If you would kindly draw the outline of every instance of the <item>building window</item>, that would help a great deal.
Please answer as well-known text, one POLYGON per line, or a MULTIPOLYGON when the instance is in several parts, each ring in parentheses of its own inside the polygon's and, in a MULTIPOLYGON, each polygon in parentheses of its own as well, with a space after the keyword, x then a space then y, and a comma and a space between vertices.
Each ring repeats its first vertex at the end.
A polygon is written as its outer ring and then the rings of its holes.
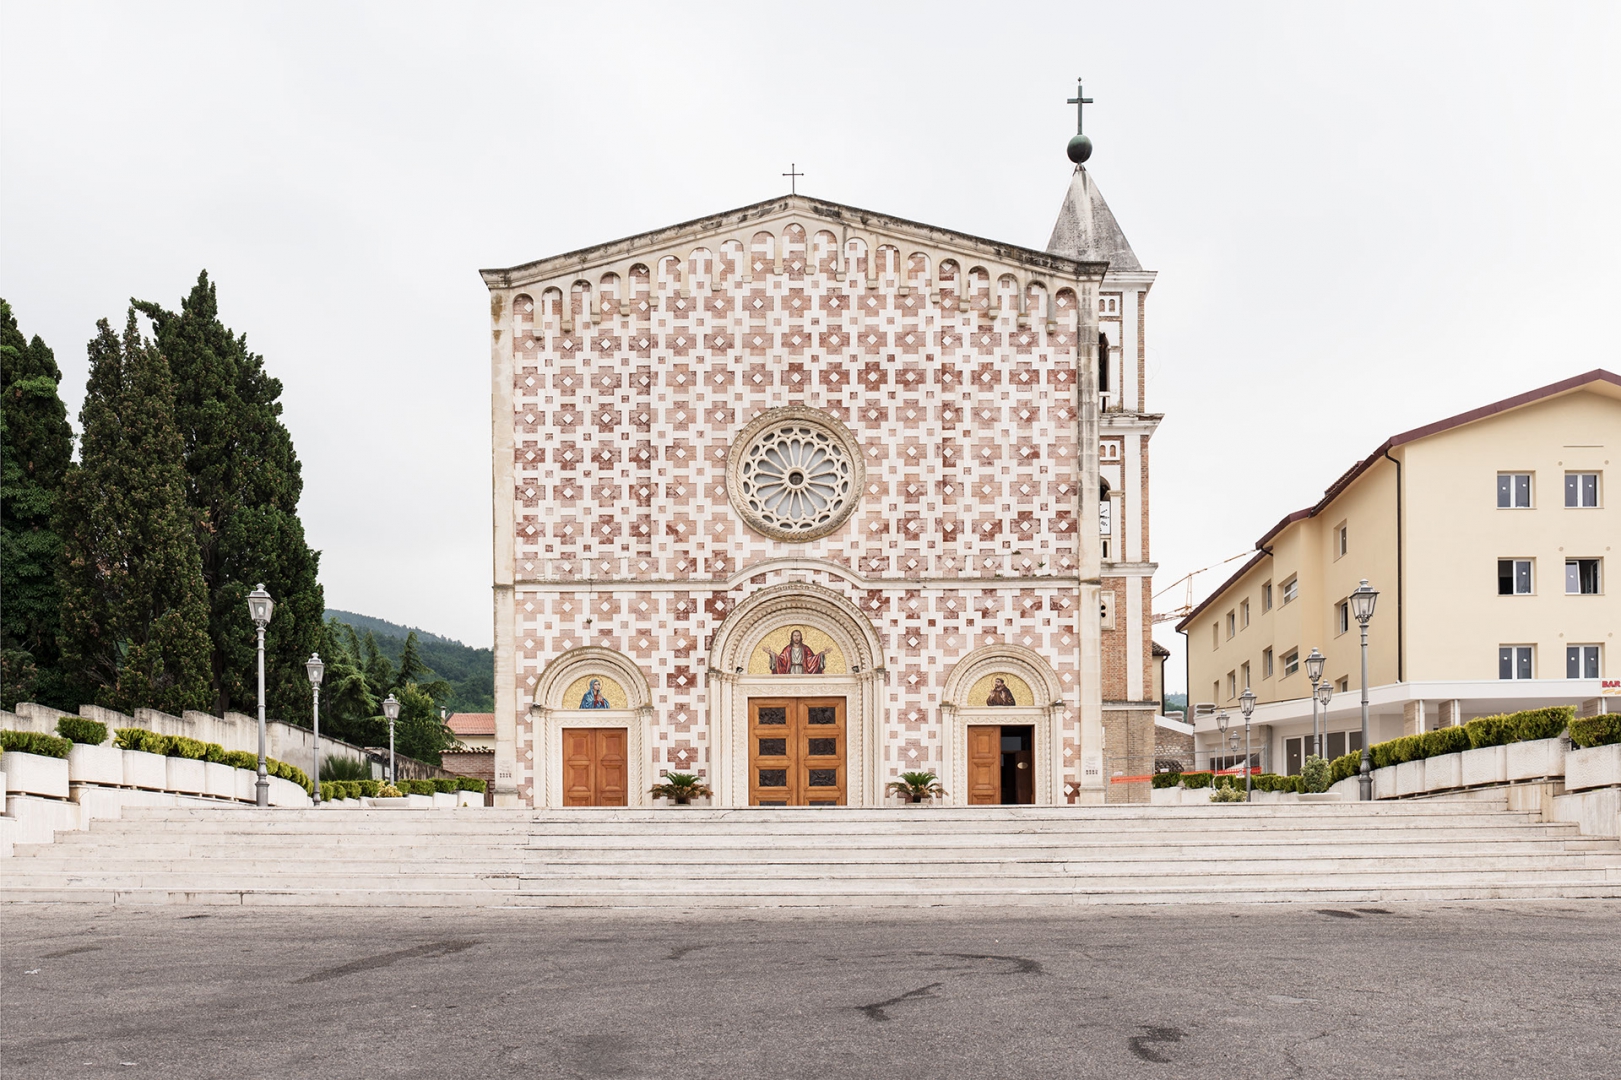
POLYGON ((1220 640, 1219 637, 1219 623, 1212 622, 1212 649, 1219 649, 1220 640))
POLYGON ((1348 524, 1342 523, 1336 528, 1334 539, 1336 560, 1348 554, 1348 524))
POLYGON ((1226 627, 1226 636, 1230 639, 1235 636, 1236 630, 1236 617, 1234 611, 1230 611, 1225 615, 1226 627))
POLYGON ((1111 500, 1106 496, 1099 501, 1099 531, 1101 536, 1107 537, 1112 535, 1112 527, 1111 500))
POLYGON ((1350 617, 1348 600, 1343 600, 1335 606, 1335 635, 1342 635, 1348 632, 1350 623, 1350 617))
POLYGON ((1271 648, 1263 649, 1262 658, 1263 679, 1272 677, 1274 673, 1274 654, 1271 648))
POLYGON ((1531 473, 1498 473, 1497 478, 1497 508, 1531 508, 1531 473))
POLYGON ((1344 676, 1339 679, 1336 689, 1337 693, 1345 693, 1349 691, 1349 676, 1344 676))
POLYGON ((1498 595, 1530 595, 1532 591, 1532 561, 1528 559, 1499 559, 1498 564, 1498 595))
POLYGON ((1599 473, 1565 473, 1565 507, 1570 508, 1596 508, 1599 504, 1599 473))
POLYGON ((1600 593, 1600 559, 1593 558, 1587 559, 1566 559, 1565 568, 1565 593, 1572 595, 1591 595, 1600 593))
POLYGON ((1283 673, 1285 678, 1293 675, 1298 671, 1299 663, 1299 656, 1298 649, 1291 649, 1283 658, 1283 673))
POLYGON ((1241 623, 1241 628, 1248 628, 1251 620, 1250 613, 1250 603, 1247 599, 1242 602, 1240 607, 1241 623))
POLYGON ((1324 737, 1325 747, 1325 757, 1330 761, 1347 753, 1359 753, 1362 748, 1360 729, 1351 731, 1327 732, 1324 737))
POLYGON ((1261 588, 1261 605, 1263 613, 1271 610, 1273 603, 1272 583, 1269 581, 1263 584, 1261 588))
POLYGON ((1235 671, 1230 671, 1227 675, 1227 698, 1230 700, 1236 697, 1237 693, 1236 682, 1237 684, 1237 675, 1235 671))
POLYGON ((1499 678, 1505 680, 1528 680, 1533 678, 1533 647, 1529 645, 1500 646, 1499 653, 1499 678))
POLYGON ((1292 576, 1282 584, 1282 604, 1285 606, 1297 599, 1298 593, 1298 577, 1292 576))
POLYGON ((1240 671, 1242 684, 1243 688, 1247 689, 1251 687, 1251 681, 1250 664, 1246 661, 1241 667, 1240 671))
POLYGON ((1566 647, 1566 677, 1572 679, 1596 679, 1600 677, 1600 645, 1572 645, 1566 647))
POLYGON ((1220 685, 1219 680, 1213 681, 1212 690, 1212 702, 1219 701, 1220 699, 1220 685))

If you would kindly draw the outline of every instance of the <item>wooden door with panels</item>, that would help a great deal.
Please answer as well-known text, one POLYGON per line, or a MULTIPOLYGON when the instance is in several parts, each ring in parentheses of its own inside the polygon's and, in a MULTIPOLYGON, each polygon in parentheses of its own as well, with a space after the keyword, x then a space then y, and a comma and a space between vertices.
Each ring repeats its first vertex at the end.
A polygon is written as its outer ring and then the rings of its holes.
POLYGON ((623 728, 567 728, 562 728, 563 805, 569 807, 628 806, 628 761, 627 754, 628 732, 623 728))
POLYGON ((846 700, 842 698, 755 698, 749 700, 749 803, 756 806, 829 806, 846 804, 846 700))
POLYGON ((1034 803, 1034 730, 1032 725, 972 725, 967 726, 967 799, 969 805, 1030 805, 1034 803))

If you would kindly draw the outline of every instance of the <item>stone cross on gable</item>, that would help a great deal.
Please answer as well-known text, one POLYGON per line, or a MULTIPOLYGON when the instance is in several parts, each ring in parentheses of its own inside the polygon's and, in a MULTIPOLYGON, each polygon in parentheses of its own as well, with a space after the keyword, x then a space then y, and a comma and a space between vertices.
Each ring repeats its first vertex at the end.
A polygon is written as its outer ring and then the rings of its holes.
POLYGON ((796 185, 797 179, 807 174, 796 172, 796 164, 791 162, 790 171, 780 175, 790 178, 791 182, 791 194, 796 194, 796 185))

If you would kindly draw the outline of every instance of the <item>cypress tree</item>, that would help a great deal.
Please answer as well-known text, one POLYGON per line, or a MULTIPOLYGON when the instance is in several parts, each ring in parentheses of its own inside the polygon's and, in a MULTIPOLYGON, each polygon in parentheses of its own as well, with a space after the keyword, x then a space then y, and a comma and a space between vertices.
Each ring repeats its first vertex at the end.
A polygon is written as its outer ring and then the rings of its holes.
POLYGON ((0 298, 0 576, 5 599, 0 610, 0 706, 10 710, 18 701, 36 699, 64 708, 77 707, 60 673, 57 634, 60 595, 55 576, 63 545, 50 524, 63 478, 71 461, 72 435, 59 389, 61 374, 52 352, 38 336, 25 340, 9 304, 0 298))
POLYGON ((121 341, 103 319, 89 347, 91 365, 81 423, 81 462, 67 471, 55 521, 65 549, 59 573, 61 596, 59 643, 63 668, 88 698, 123 711, 146 706, 172 713, 209 706, 207 608, 191 513, 186 505, 181 443, 174 421, 174 382, 160 352, 141 337, 132 308, 121 341))
POLYGON ((267 374, 262 357, 249 351, 245 335, 236 335, 219 321, 216 289, 204 271, 177 314, 148 301, 135 306, 153 320, 156 340, 177 382, 174 415, 183 443, 186 498, 192 510, 207 595, 212 707, 216 712, 255 705, 255 633, 247 612, 246 595, 261 581, 277 603, 266 636, 266 690, 270 714, 295 723, 309 723, 311 695, 302 664, 321 644, 325 603, 317 577, 318 554, 308 547, 297 509, 302 490, 301 466, 281 417, 281 382, 267 374))

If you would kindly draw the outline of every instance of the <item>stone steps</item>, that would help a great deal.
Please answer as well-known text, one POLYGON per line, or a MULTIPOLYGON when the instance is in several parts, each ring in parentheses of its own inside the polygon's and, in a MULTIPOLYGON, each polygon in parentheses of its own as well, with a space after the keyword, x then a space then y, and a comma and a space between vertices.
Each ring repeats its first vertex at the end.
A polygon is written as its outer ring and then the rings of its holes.
POLYGON ((49 845, 20 845, 0 884, 0 901, 39 902, 575 907, 939 906, 943 905, 1287 901, 1314 902, 1621 896, 1621 843, 1582 837, 1571 824, 1542 824, 1497 802, 1180 807, 660 810, 296 810, 140 808, 49 845))

